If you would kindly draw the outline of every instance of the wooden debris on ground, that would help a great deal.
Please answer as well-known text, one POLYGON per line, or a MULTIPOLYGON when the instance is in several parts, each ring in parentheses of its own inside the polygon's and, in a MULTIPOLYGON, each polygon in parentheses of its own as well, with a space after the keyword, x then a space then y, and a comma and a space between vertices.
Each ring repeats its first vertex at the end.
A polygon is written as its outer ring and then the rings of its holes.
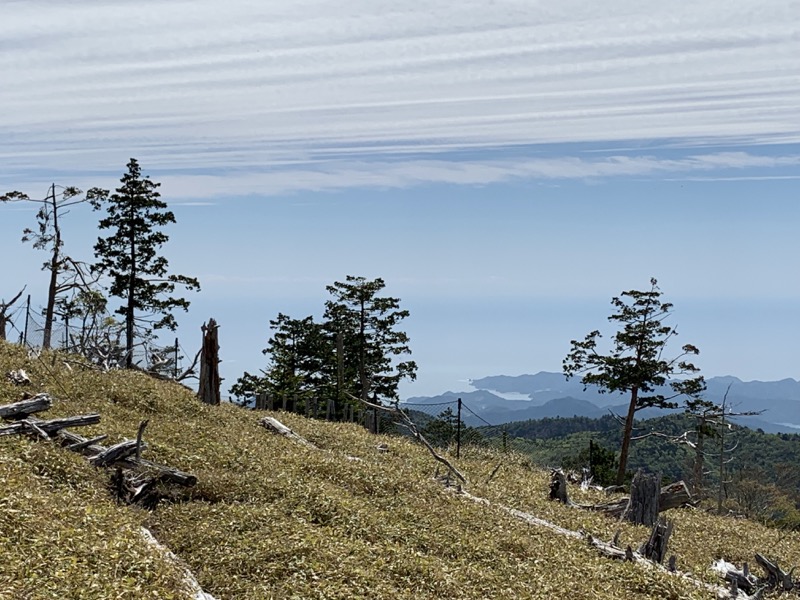
POLYGON ((7 419, 14 419, 26 417, 31 414, 48 410, 52 405, 52 399, 47 393, 40 393, 30 398, 24 399, 14 403, 0 406, 0 418, 7 419))
POLYGON ((25 370, 21 369, 17 369, 11 371, 6 374, 6 379, 15 385, 21 386, 24 385, 30 385, 31 381, 25 370))
POLYGON ((146 542, 157 550, 166 560, 179 568, 183 573, 183 581, 188 593, 190 593, 192 600, 216 600, 216 598, 203 590, 196 578, 186 564, 171 551, 160 543, 147 528, 141 527, 141 533, 146 542))
POLYGON ((624 548, 619 547, 618 533, 611 542, 604 542, 584 531, 575 531, 567 529, 523 511, 499 504, 494 504, 487 499, 475 496, 465 491, 447 487, 448 490, 467 500, 500 509, 515 518, 537 527, 542 527, 566 537, 577 539, 584 539, 602 555, 613 559, 628 561, 646 568, 653 568, 672 574, 714 594, 716 598, 727 599, 746 600, 741 596, 731 595, 727 589, 721 586, 710 584, 696 578, 690 574, 678 571, 675 566, 676 561, 674 556, 669 558, 669 567, 665 567, 658 563, 647 559, 639 552, 634 551, 629 545, 624 548))
POLYGON ((6 435, 23 434, 33 434, 38 437, 43 437, 46 439, 64 429, 68 427, 75 427, 93 425, 100 422, 100 414, 86 415, 62 418, 45 421, 32 418, 22 419, 8 425, 0 426, 0 436, 6 435), (42 436, 42 432, 47 435, 42 436))
POLYGON ((661 487, 656 502, 653 494, 655 489, 650 481, 649 487, 650 498, 647 502, 648 510, 645 510, 644 500, 641 492, 636 493, 636 477, 631 496, 625 496, 610 502, 594 504, 582 504, 573 502, 568 495, 566 478, 562 470, 554 468, 551 472, 551 478, 549 496, 551 500, 556 500, 567 505, 586 510, 601 512, 616 518, 624 518, 627 510, 628 519, 635 523, 650 526, 654 523, 655 519, 649 522, 643 518, 645 514, 652 518, 654 515, 670 509, 694 505, 695 501, 692 497, 685 482, 681 481, 661 487), (638 509, 629 509, 632 496, 638 509), (640 518, 641 522, 637 523, 636 518, 640 518), (657 512, 653 512, 657 506, 657 512))
POLYGON ((755 561, 766 573, 765 577, 760 578, 750 572, 748 563, 744 563, 740 570, 733 564, 723 560, 716 561, 710 568, 718 573, 730 584, 732 597, 748 598, 754 599, 761 598, 764 591, 768 590, 780 593, 792 591, 796 588, 796 583, 793 578, 794 567, 787 573, 778 566, 777 561, 773 562, 760 553, 755 553, 755 561))
POLYGON ((66 429, 100 423, 100 414, 84 415, 47 420, 43 420, 30 415, 49 409, 53 399, 47 394, 43 393, 21 401, 0 406, 0 417, 11 423, 0 426, 0 435, 25 435, 44 440, 55 440, 65 449, 82 454, 93 466, 114 468, 110 485, 119 500, 127 504, 137 504, 153 510, 164 494, 160 486, 171 484, 190 487, 198 483, 195 476, 170 467, 150 462, 140 457, 141 450, 147 446, 142 439, 147 420, 140 424, 136 440, 125 440, 109 447, 99 444, 108 437, 104 435, 86 438, 66 429))
POLYGON ((297 442, 308 447, 317 448, 315 445, 296 433, 288 427, 273 417, 266 416, 259 420, 260 425, 273 433, 287 438, 297 442))

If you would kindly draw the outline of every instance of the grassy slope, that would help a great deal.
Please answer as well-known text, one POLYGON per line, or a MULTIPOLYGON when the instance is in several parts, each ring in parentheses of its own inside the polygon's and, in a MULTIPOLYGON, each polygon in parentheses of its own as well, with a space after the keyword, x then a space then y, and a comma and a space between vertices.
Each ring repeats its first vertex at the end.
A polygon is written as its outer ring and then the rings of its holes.
MULTIPOLYGON (((109 442, 134 436, 139 419, 148 418, 146 457, 195 473, 201 481, 185 501, 161 506, 154 514, 115 505, 104 493, 106 476, 64 450, 24 439, 0 438, 0 552, 0 598, 184 598, 175 570, 140 540, 136 528, 142 523, 189 564, 204 588, 221 599, 302 598, 710 598, 681 579, 601 558, 585 544, 518 522, 501 511, 477 505, 447 493, 432 478, 434 466, 425 450, 405 439, 373 437, 355 425, 311 421, 295 415, 280 415, 279 419, 324 449, 316 452, 271 435, 256 425, 258 414, 231 406, 206 407, 179 386, 160 383, 136 373, 101 374, 77 369, 68 374, 58 362, 30 360, 18 348, 0 345, 0 374, 22 365, 32 377, 34 391, 46 390, 59 400, 49 414, 57 416, 96 411, 104 415, 101 424, 81 433, 111 435, 109 442), (387 441, 390 452, 377 453, 375 445, 387 441)), ((621 526, 623 543, 640 543, 649 533, 642 528, 620 525, 603 517, 547 502, 547 474, 534 469, 522 458, 470 451, 459 464, 471 481, 470 492, 532 513, 573 529, 585 529, 607 540, 621 526), (499 460, 505 464, 489 485, 484 483, 499 460)), ((762 549, 785 565, 800 563, 800 536, 692 511, 672 511, 677 526, 671 543, 680 567, 715 583, 707 568, 715 557, 751 561, 754 550, 762 549)), ((20 390, 0 381, 0 404, 17 399, 20 390)))

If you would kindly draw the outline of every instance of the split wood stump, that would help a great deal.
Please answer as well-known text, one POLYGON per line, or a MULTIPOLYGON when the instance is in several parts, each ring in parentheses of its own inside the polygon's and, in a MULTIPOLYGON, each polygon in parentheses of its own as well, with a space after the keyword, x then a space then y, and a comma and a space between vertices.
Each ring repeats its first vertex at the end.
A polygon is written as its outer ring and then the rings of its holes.
POLYGON ((220 391, 219 358, 218 325, 212 317, 208 322, 202 326, 203 338, 200 360, 200 368, 198 398, 204 403, 214 405, 219 405, 221 400, 220 391))

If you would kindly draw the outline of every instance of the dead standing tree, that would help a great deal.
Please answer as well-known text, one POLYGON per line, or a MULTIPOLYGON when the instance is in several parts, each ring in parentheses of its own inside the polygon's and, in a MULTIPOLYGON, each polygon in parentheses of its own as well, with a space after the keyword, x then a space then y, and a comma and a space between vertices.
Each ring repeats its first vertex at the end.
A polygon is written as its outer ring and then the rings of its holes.
POLYGON ((12 307, 21 296, 25 289, 23 286, 23 289, 7 303, 4 301, 0 301, 0 340, 6 340, 6 328, 11 319, 10 312, 9 312, 12 307))
POLYGON ((23 231, 22 242, 31 242, 35 249, 43 250, 49 254, 49 258, 43 265, 43 270, 50 272, 47 301, 44 311, 45 318, 42 345, 43 349, 50 349, 56 303, 59 296, 72 287, 60 281, 62 274, 69 272, 73 267, 73 261, 63 253, 64 244, 60 219, 69 212, 68 208, 84 203, 89 203, 104 192, 98 188, 93 188, 84 194, 80 189, 72 186, 65 187, 52 184, 48 189, 46 197, 42 199, 31 198, 26 194, 16 191, 9 192, 0 196, 0 202, 25 202, 40 205, 36 217, 37 225, 35 229, 27 228, 23 231))
POLYGON ((198 395, 199 399, 206 404, 219 405, 221 400, 220 395, 219 354, 218 333, 219 326, 212 317, 208 322, 202 326, 203 340, 200 356, 199 390, 198 395))

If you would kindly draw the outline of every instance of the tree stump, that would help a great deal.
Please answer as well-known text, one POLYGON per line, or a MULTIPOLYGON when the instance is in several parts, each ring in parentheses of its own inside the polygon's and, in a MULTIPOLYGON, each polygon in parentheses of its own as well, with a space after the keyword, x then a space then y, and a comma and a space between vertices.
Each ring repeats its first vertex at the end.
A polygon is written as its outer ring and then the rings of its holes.
POLYGON ((212 317, 208 322, 202 326, 203 338, 200 361, 199 389, 198 394, 199 399, 206 404, 219 405, 221 400, 220 393, 219 356, 218 331, 219 327, 212 317))
POLYGON ((660 483, 661 479, 661 473, 647 474, 639 469, 633 479, 631 487, 631 496, 627 506, 622 516, 622 520, 627 520, 635 524, 643 525, 651 527, 656 524, 658 518, 661 489, 660 483))
POLYGON ((639 551, 647 559, 657 563, 662 564, 666 556, 669 539, 673 530, 673 523, 663 518, 659 518, 657 523, 654 524, 648 541, 643 544, 639 551))
POLYGON ((556 500, 567 505, 571 505, 567 491, 567 485, 565 473, 560 469, 551 469, 551 475, 549 497, 550 500, 556 500))

